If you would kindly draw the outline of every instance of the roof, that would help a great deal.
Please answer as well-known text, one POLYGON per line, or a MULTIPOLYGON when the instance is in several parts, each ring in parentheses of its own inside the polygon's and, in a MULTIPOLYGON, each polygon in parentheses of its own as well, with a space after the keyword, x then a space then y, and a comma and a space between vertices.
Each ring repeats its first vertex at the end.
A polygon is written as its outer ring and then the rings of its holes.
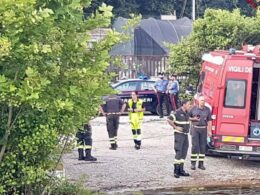
POLYGON ((171 43, 175 44, 179 42, 183 38, 187 36, 191 33, 192 29, 192 20, 186 17, 176 20, 171 21, 163 20, 159 20, 152 18, 141 20, 140 24, 133 30, 133 29, 124 30, 123 27, 127 22, 128 20, 124 18, 118 17, 114 23, 113 28, 119 32, 123 32, 134 38, 125 43, 118 45, 111 51, 111 55, 167 55, 169 51, 168 50, 165 45, 165 43, 171 43))

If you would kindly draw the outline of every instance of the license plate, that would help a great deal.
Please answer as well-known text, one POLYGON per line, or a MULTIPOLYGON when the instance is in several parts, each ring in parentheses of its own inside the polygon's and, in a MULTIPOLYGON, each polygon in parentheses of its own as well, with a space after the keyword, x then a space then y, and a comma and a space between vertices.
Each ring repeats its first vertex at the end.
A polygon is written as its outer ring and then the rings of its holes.
POLYGON ((239 150, 242 151, 253 151, 253 148, 250 146, 239 146, 239 150))

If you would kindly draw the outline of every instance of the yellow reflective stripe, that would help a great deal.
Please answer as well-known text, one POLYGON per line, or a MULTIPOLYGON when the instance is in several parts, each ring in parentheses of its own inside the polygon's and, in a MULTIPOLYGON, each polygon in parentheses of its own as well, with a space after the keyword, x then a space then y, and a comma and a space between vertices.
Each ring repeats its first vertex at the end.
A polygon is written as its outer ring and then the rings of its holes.
POLYGON ((231 142, 240 143, 244 143, 245 139, 244 137, 240 137, 226 136, 222 136, 222 141, 225 142, 231 142))
POLYGON ((180 162, 183 163, 185 162, 185 159, 180 159, 180 162))
POLYGON ((78 145, 77 148, 80 149, 84 149, 84 145, 78 145))
POLYGON ((177 124, 190 124, 190 122, 188 121, 173 121, 177 124))
POLYGON ((198 154, 191 154, 191 161, 196 161, 198 157, 198 154))
POLYGON ((176 121, 176 118, 174 114, 169 115, 173 117, 173 121, 176 121))
POLYGON ((116 143, 114 138, 110 138, 109 140, 111 144, 116 143))
POLYGON ((136 140, 141 141, 141 135, 137 135, 136 140))
POLYGON ((181 162, 181 160, 179 160, 175 159, 174 162, 174 164, 180 164, 181 162))
POLYGON ((198 161, 204 161, 205 157, 205 154, 199 154, 198 157, 199 157, 198 161))
POLYGON ((86 144, 85 149, 91 149, 93 147, 91 145, 87 145, 86 144))

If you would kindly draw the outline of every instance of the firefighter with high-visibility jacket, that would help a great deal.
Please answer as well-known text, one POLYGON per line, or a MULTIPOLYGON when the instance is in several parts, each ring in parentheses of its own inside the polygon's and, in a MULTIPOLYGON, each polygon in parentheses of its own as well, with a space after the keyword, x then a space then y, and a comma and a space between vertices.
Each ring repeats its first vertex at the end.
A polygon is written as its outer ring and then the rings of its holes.
POLYGON ((184 163, 186 158, 189 145, 188 135, 190 127, 189 115, 188 111, 189 111, 191 105, 190 101, 186 100, 184 100, 183 99, 181 108, 180 108, 174 112, 172 112, 167 121, 174 129, 174 148, 176 155, 175 153, 174 168, 174 177, 178 178, 181 176, 189 176, 189 173, 184 172, 184 163))
POLYGON ((138 92, 135 91, 131 93, 132 99, 131 98, 128 102, 128 107, 130 123, 132 131, 134 143, 135 143, 135 149, 139 150, 141 146, 141 127, 144 113, 145 109, 143 105, 143 100, 139 99, 138 96, 138 92))

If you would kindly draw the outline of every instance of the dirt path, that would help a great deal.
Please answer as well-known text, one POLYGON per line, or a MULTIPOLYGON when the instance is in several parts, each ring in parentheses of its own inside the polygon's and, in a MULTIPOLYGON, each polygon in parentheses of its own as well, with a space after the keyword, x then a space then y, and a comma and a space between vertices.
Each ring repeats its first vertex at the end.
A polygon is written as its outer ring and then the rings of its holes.
POLYGON ((190 170, 190 155, 185 164, 186 169, 191 175, 191 177, 176 179, 173 176, 173 163, 174 157, 173 132, 171 128, 167 123, 166 119, 160 119, 156 116, 145 116, 142 130, 143 136, 142 148, 138 151, 134 149, 131 132, 127 115, 120 118, 120 125, 118 139, 119 148, 115 151, 109 150, 108 136, 106 131, 105 118, 101 117, 97 118, 91 122, 93 129, 93 155, 99 159, 96 163, 77 161, 78 154, 76 149, 71 153, 66 154, 63 159, 65 164, 66 174, 69 179, 73 181, 78 180, 82 175, 86 175, 86 186, 94 190, 101 191, 112 194, 128 191, 145 190, 149 189, 166 188, 195 186, 228 185, 235 185, 260 184, 260 163, 251 161, 233 160, 222 158, 207 157, 205 162, 207 171, 198 170, 194 171, 190 170))

